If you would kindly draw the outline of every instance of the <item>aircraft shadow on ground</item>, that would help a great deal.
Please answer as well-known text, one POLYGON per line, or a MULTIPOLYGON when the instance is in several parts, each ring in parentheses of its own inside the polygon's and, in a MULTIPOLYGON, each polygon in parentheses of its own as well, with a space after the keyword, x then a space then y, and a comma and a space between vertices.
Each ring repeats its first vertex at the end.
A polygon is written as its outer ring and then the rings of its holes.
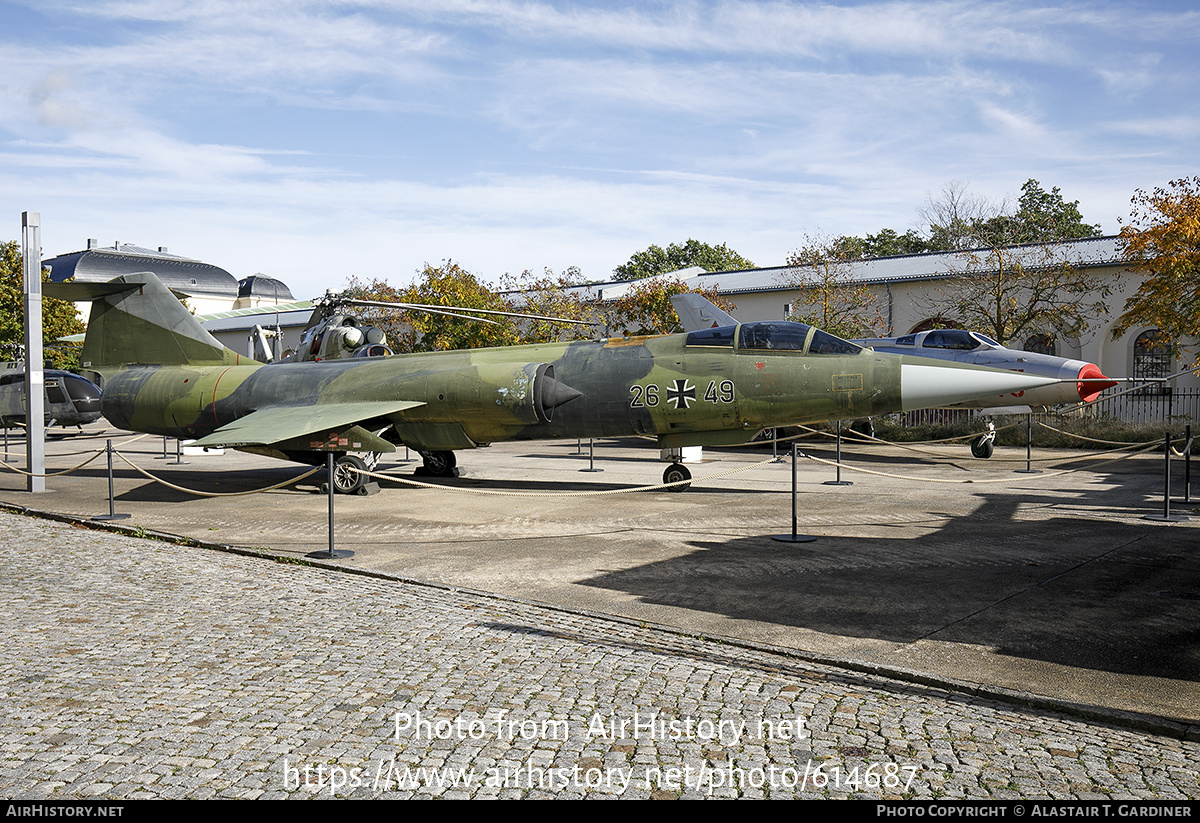
MULTIPOLYGON (((580 584, 627 593, 651 603, 800 628, 838 636, 906 643, 927 639, 992 647, 1000 654, 1110 672, 1200 681, 1200 560, 1195 553, 1196 531, 1159 524, 1127 524, 1068 516, 1033 522, 1014 520, 1015 507, 1031 503, 1029 494, 989 494, 975 515, 951 519, 938 530, 918 538, 835 536, 803 544, 780 543, 766 537, 690 542, 696 551, 670 560, 598 575, 580 584)), ((879 534, 881 524, 863 530, 879 534)))

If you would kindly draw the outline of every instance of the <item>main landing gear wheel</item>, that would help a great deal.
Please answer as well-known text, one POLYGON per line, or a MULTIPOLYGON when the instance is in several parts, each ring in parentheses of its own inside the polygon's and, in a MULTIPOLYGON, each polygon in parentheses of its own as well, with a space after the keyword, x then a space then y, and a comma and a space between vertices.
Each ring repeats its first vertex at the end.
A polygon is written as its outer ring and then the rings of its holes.
POLYGON ((682 492, 690 487, 690 483, 683 483, 679 481, 686 481, 691 479, 691 475, 689 470, 681 464, 673 464, 664 471, 663 478, 663 483, 680 483, 680 485, 670 487, 666 490, 676 492, 682 492))
POLYGON ((421 452, 424 468, 429 475, 440 477, 454 477, 458 476, 456 468, 456 459, 454 451, 435 451, 431 452, 421 452))
POLYGON ((358 492, 365 486, 369 479, 362 472, 368 470, 365 460, 353 455, 344 455, 335 459, 332 480, 335 493, 344 494, 353 494, 358 492))

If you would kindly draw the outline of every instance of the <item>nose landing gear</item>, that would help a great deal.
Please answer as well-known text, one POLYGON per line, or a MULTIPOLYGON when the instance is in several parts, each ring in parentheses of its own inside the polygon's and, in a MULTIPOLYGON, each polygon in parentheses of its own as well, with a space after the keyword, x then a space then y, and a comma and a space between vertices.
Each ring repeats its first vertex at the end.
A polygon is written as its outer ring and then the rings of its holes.
POLYGON ((663 475, 663 483, 679 483, 680 485, 670 487, 667 491, 681 492, 689 488, 691 484, 680 482, 690 480, 691 476, 690 471, 683 465, 677 463, 668 466, 663 475))

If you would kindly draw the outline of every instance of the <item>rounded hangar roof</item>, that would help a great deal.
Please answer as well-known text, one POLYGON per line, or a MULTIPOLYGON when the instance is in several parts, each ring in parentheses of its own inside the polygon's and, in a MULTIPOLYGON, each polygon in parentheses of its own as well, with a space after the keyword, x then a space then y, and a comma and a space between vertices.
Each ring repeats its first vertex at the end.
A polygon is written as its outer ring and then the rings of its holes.
POLYGON ((167 253, 164 247, 156 251, 129 244, 116 244, 111 248, 99 248, 89 241, 89 248, 43 261, 43 265, 50 269, 52 281, 61 282, 73 278, 77 282, 106 282, 119 275, 149 271, 154 273, 171 289, 185 294, 235 299, 239 291, 239 282, 229 272, 219 267, 196 260, 167 253))
POLYGON ((253 297, 271 298, 275 302, 286 302, 295 300, 288 286, 278 279, 259 273, 242 279, 239 283, 238 298, 253 297))

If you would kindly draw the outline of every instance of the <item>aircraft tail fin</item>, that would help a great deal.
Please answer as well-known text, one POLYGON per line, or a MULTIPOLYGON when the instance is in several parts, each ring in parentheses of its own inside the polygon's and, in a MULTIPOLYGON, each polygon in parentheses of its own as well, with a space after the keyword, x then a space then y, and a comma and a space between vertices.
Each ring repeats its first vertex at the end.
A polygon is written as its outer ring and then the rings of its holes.
POLYGON ((81 358, 83 367, 103 375, 131 365, 252 365, 258 362, 227 348, 214 338, 152 272, 120 275, 107 283, 45 283, 43 293, 56 298, 79 301, 91 300, 92 306, 81 358))
POLYGON ((685 331, 696 331, 721 326, 737 324, 739 321, 716 306, 706 298, 699 294, 691 293, 672 295, 670 299, 685 331))

